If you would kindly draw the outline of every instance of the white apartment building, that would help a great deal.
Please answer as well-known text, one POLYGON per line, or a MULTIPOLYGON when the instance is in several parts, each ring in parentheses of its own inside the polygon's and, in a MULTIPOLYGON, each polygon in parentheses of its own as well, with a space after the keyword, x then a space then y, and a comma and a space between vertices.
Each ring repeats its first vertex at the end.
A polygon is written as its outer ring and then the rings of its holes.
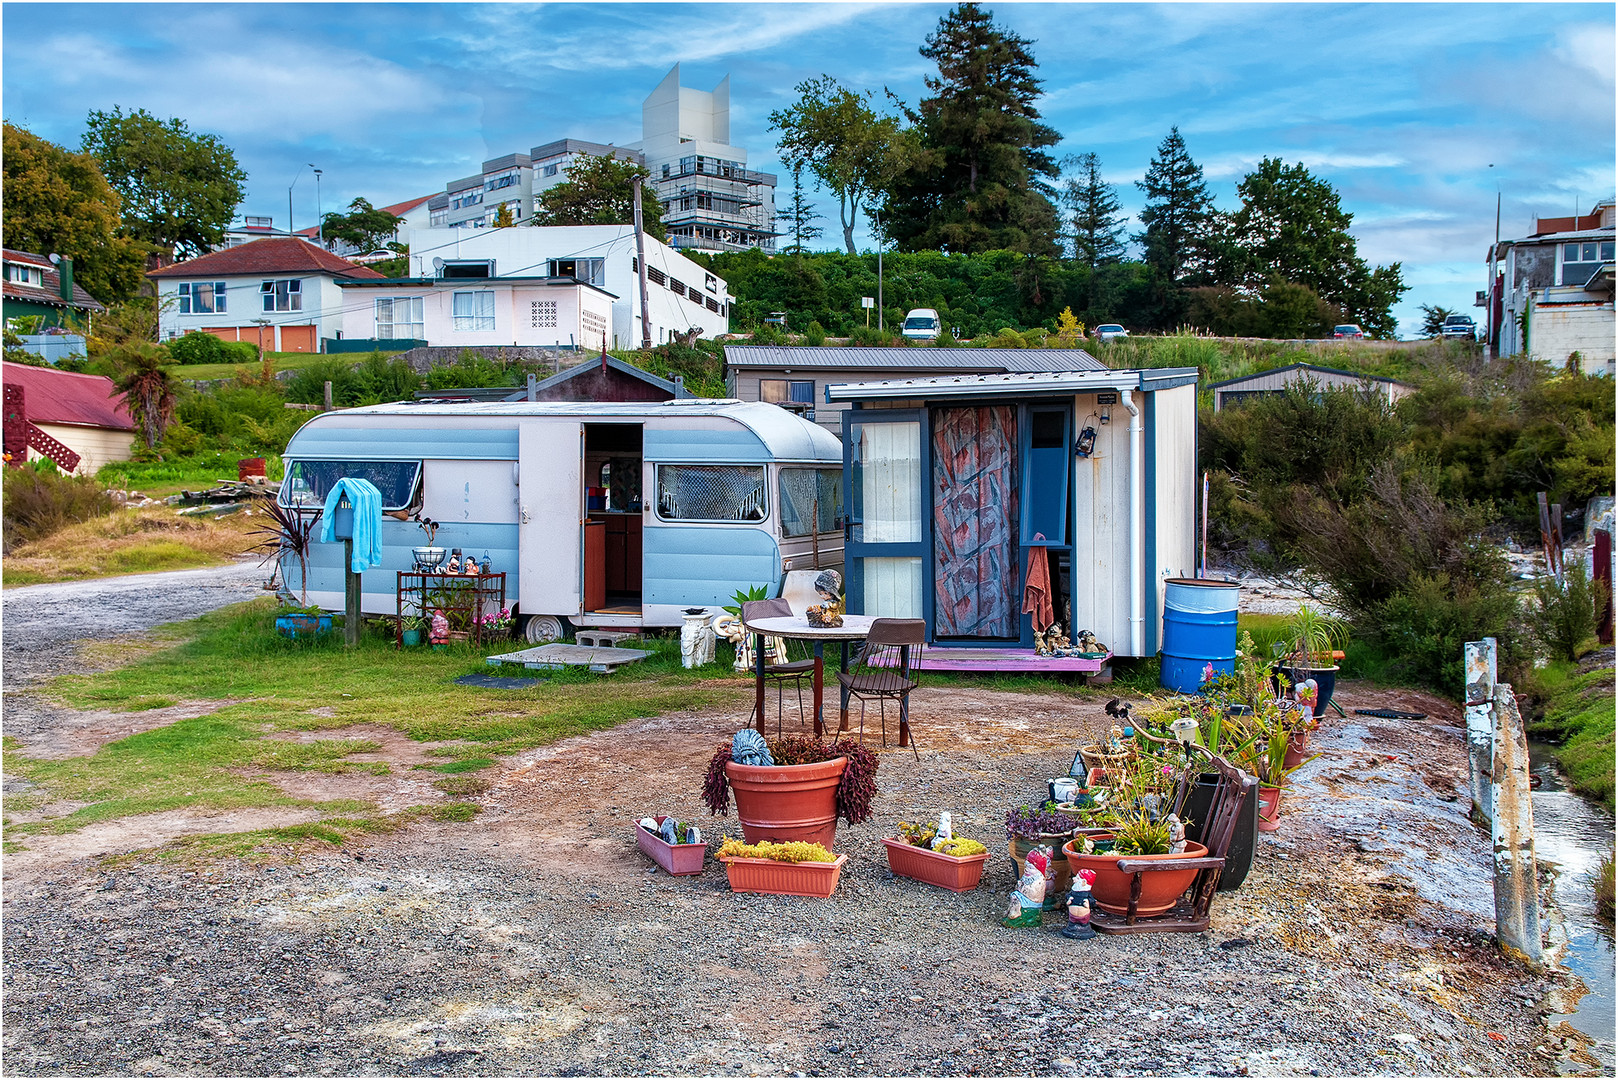
MULTIPOLYGON (((574 281, 602 292, 611 302, 606 344, 614 348, 636 348, 643 342, 635 232, 632 225, 424 229, 413 233, 409 263, 410 282, 439 278, 459 285, 479 279, 540 278, 556 281, 574 281)), ((731 300, 726 283, 672 248, 648 236, 644 238, 647 263, 647 307, 652 342, 658 345, 694 328, 709 339, 728 332, 731 300)))
POLYGON ((507 207, 515 224, 526 224, 536 211, 541 193, 566 179, 570 165, 581 156, 611 156, 645 166, 664 209, 663 219, 672 247, 721 252, 755 247, 775 251, 775 175, 747 170, 747 150, 729 143, 729 77, 710 92, 681 87, 678 63, 644 101, 642 140, 622 146, 565 138, 484 162, 478 172, 451 182, 427 202, 429 228, 484 229, 492 226, 501 206, 507 207))

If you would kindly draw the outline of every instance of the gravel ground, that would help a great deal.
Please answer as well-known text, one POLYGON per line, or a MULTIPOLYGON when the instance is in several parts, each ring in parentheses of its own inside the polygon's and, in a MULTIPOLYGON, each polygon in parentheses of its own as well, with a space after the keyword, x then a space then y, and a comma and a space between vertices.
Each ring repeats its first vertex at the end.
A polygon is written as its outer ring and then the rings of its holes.
MULTIPOLYGON (((1464 757, 1455 707, 1432 697, 1342 685, 1341 702, 1427 711, 1424 723, 1331 719, 1316 737, 1323 757, 1306 767, 1240 891, 1217 898, 1210 933, 1064 939, 1049 929, 1012 931, 998 925, 1013 869, 1001 839, 1004 812, 1065 771, 1076 744, 1104 720, 1099 701, 956 688, 919 690, 912 709, 922 753, 884 752, 874 818, 839 830, 836 847, 851 857, 830 901, 731 894, 716 862, 695 878, 668 878, 635 851, 631 821, 650 812, 709 822, 699 800, 703 764, 747 710, 649 718, 502 760, 471 824, 426 824, 333 851, 272 850, 264 862, 110 863, 100 857, 160 843, 198 826, 174 814, 86 828, 68 848, 40 844, 5 858, 3 1071, 16 1075, 982 1074, 1103 1075, 1555 1074, 1566 1030, 1548 1031, 1544 1017, 1559 984, 1501 960, 1492 944, 1488 840, 1464 820, 1464 757), (994 851, 982 888, 959 896, 890 876, 878 841, 900 820, 944 810, 994 851)), ((74 662, 67 642, 141 621, 52 626, 48 659, 30 639, 49 611, 22 589, 5 593, 7 688, 17 655, 30 679, 74 662)), ((202 574, 195 588, 165 582, 140 600, 174 619, 251 593, 253 575, 224 586, 202 574)), ((25 751, 57 741, 66 710, 35 707, 15 730, 10 693, 4 720, 25 751)), ((376 790, 376 778, 321 777, 328 798, 347 784, 383 805, 438 796, 376 790)), ((422 748, 396 740, 381 751, 401 766, 422 748)))

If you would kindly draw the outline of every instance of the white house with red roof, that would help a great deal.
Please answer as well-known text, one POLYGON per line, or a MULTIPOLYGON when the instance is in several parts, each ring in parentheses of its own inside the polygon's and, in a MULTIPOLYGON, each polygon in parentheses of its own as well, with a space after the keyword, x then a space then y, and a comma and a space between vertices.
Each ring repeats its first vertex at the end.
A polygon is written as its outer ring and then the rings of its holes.
POLYGON ((136 427, 123 399, 110 378, 4 361, 0 366, 0 380, 4 385, 5 415, 5 451, 15 460, 48 457, 68 471, 91 475, 104 464, 131 459, 136 427))
POLYGON ((166 341, 200 330, 231 341, 247 341, 278 352, 320 352, 322 339, 342 337, 344 296, 337 285, 338 280, 380 278, 380 274, 298 238, 271 238, 230 247, 147 273, 159 292, 159 335, 166 341))

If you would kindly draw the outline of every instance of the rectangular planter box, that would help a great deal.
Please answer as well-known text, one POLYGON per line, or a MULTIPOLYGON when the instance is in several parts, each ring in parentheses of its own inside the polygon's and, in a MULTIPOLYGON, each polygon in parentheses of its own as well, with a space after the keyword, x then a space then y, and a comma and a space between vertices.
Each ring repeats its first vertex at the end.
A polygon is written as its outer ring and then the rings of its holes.
MULTIPOLYGON (((669 844, 659 836, 649 832, 637 824, 635 828, 638 849, 652 859, 668 873, 675 876, 699 874, 705 869, 706 843, 684 844, 669 844)), ((660 827, 666 818, 658 815, 655 819, 660 827)))
POLYGON ((891 871, 896 875, 907 877, 956 892, 970 891, 979 885, 985 862, 990 857, 987 852, 965 857, 956 857, 913 845, 901 839, 883 839, 891 871))
POLYGON ((724 858, 731 888, 735 892, 749 892, 829 898, 836 889, 847 854, 842 854, 832 863, 790 863, 758 858, 724 858))
POLYGON ((276 617, 276 630, 284 636, 295 639, 301 634, 311 636, 327 633, 332 629, 332 615, 288 615, 276 617))

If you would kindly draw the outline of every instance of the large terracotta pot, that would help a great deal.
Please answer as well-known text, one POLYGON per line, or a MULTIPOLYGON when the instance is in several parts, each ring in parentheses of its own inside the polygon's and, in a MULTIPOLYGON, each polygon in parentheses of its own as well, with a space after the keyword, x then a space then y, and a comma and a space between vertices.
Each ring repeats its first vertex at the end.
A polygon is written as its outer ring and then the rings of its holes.
POLYGON ((1259 810, 1258 828, 1262 831, 1276 831, 1279 826, 1279 809, 1282 789, 1280 787, 1261 784, 1258 788, 1259 810))
MULTIPOLYGON (((1121 872, 1116 866, 1120 858, 1169 861, 1175 859, 1204 857, 1208 849, 1200 843, 1188 842, 1185 853, 1141 856, 1135 855, 1123 856, 1113 852, 1084 855, 1073 851, 1073 840, 1064 847, 1072 873, 1088 868, 1097 874, 1091 890, 1094 904, 1112 914, 1127 915, 1133 875, 1121 872)), ((1170 909, 1190 885, 1198 872, 1196 868, 1171 870, 1147 870, 1142 873, 1142 888, 1136 911, 1139 917, 1162 914, 1170 909)))
POLYGON ((1047 845, 1051 847, 1055 866, 1055 885, 1042 904, 1043 911, 1065 906, 1067 894, 1071 887, 1072 875, 1071 870, 1061 856, 1063 846, 1069 838, 1069 834, 1053 834, 1032 841, 1010 836, 1010 852, 1015 862, 1015 878, 1019 881, 1025 871, 1025 858, 1034 846, 1047 845))
POLYGON ((837 820, 836 791, 848 759, 841 756, 828 761, 789 766, 752 766, 729 761, 725 766, 745 839, 752 844, 761 840, 817 842, 831 851, 835 835, 837 820))

